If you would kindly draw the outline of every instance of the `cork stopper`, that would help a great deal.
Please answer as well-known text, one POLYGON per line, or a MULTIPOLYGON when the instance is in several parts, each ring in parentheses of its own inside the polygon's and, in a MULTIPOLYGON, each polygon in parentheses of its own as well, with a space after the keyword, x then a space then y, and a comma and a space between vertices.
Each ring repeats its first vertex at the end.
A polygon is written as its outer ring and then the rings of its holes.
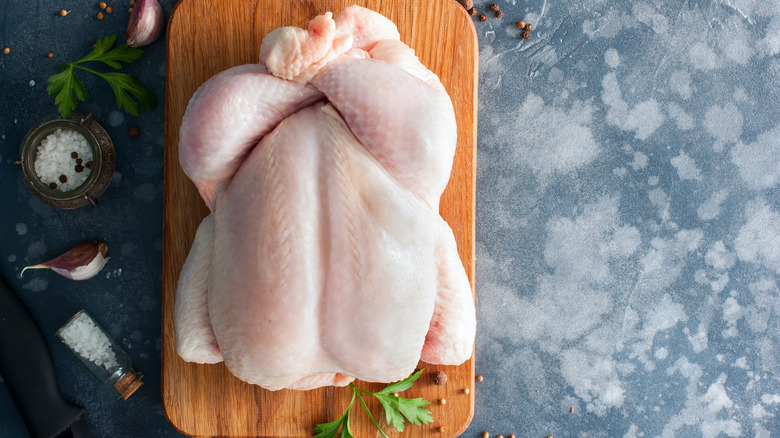
POLYGON ((132 372, 128 372, 121 377, 114 385, 114 387, 121 397, 122 399, 126 399, 136 391, 143 383, 140 376, 132 372))

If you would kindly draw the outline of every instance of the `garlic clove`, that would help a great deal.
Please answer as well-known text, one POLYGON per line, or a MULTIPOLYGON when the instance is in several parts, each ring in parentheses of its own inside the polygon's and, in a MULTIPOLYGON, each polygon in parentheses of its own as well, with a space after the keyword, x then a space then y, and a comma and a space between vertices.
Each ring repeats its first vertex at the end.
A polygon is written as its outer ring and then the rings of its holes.
POLYGON ((128 46, 135 47, 140 47, 151 43, 161 35, 165 22, 163 10, 157 0, 137 0, 133 8, 129 21, 125 37, 128 46))
POLYGON ((61 255, 49 261, 37 265, 24 267, 20 274, 20 278, 27 269, 50 269, 64 277, 75 280, 84 280, 95 276, 103 267, 109 259, 105 257, 108 248, 104 243, 96 242, 90 242, 81 244, 61 255))

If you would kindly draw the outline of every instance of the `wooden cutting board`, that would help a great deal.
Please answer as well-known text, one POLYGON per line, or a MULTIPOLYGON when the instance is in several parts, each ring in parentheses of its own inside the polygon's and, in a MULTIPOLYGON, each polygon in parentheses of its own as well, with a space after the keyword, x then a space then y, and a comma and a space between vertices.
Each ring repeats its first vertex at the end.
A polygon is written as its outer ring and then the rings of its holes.
MULTIPOLYGON (((291 25, 305 27, 311 18, 329 10, 337 14, 346 6, 357 4, 374 10, 388 17, 398 25, 402 40, 412 47, 425 65, 438 75, 453 100, 458 123, 458 143, 451 180, 441 202, 441 214, 453 228, 461 257, 473 286, 474 278, 474 247, 477 74, 478 51, 475 31, 470 17, 455 0, 314 0, 310 1, 246 0, 182 0, 169 18, 167 37, 165 119, 164 244, 162 315, 162 398, 166 414, 173 425, 183 433, 195 436, 265 436, 294 437, 311 436, 314 424, 335 420, 343 413, 351 396, 350 388, 329 388, 303 392, 285 390, 273 392, 236 380, 223 364, 203 365, 184 362, 175 353, 174 330, 174 300, 178 276, 201 220, 208 212, 196 190, 179 166, 177 151, 179 127, 189 99, 200 85, 215 74, 237 65, 257 62, 262 37, 277 27, 291 25)), ((374 415, 390 436, 456 436, 465 430, 473 414, 474 392, 474 358, 459 366, 419 365, 427 370, 413 388, 404 393, 405 397, 422 397, 429 400, 434 422, 420 427, 407 425, 403 434, 386 425, 381 407, 374 400, 366 400, 374 415), (448 384, 436 387, 431 381, 431 373, 442 369, 448 376, 448 384)), ((380 436, 356 401, 351 420, 353 435, 359 437, 380 436)), ((375 391, 385 385, 356 382, 360 387, 375 391)))

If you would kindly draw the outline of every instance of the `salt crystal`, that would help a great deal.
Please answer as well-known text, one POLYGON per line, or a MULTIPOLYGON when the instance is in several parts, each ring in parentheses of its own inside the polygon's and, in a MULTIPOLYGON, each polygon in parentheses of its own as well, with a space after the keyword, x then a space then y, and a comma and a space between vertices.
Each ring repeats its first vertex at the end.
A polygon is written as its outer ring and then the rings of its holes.
POLYGON ((78 313, 65 327, 64 325, 59 334, 60 338, 67 344, 70 349, 83 358, 104 368, 108 371, 119 366, 116 356, 111 347, 111 341, 86 313, 78 313))
POLYGON ((90 168, 83 168, 80 172, 76 170, 76 159, 71 155, 74 151, 81 160, 86 163, 93 160, 92 150, 84 136, 79 132, 68 129, 58 129, 44 138, 38 148, 34 164, 36 174, 43 184, 49 186, 55 185, 58 190, 68 192, 78 187, 87 180, 91 172, 90 168))

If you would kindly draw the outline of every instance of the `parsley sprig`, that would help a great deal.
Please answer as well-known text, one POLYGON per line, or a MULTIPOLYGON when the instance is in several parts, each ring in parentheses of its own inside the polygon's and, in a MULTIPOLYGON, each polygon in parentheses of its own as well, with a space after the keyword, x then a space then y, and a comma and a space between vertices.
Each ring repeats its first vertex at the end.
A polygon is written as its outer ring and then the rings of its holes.
POLYGON ((400 432, 404 431, 405 420, 415 425, 426 424, 433 421, 430 411, 423 408, 430 403, 422 398, 408 399, 392 395, 395 393, 404 391, 412 387, 414 382, 422 375, 422 369, 402 380, 392 384, 377 392, 372 392, 360 389, 351 382, 352 398, 346 411, 341 417, 332 422, 319 424, 314 427, 314 438, 354 438, 349 426, 350 413, 356 397, 368 415, 371 421, 384 438, 389 438, 387 434, 383 431, 371 413, 361 394, 377 397, 384 409, 387 423, 400 432), (337 435, 340 428, 341 434, 337 435))
POLYGON ((47 92, 51 96, 55 96, 55 103, 58 107, 59 114, 65 119, 76 107, 78 101, 84 102, 86 98, 86 89, 75 73, 78 69, 97 75, 106 81, 114 92, 118 108, 123 109, 131 115, 138 115, 136 100, 144 112, 157 107, 157 96, 143 85, 137 77, 128 74, 116 72, 100 72, 81 64, 89 62, 101 62, 116 70, 121 69, 123 63, 128 63, 139 59, 144 50, 123 44, 113 48, 118 36, 113 35, 97 40, 94 50, 80 60, 57 66, 66 70, 53 75, 48 80, 47 92))

